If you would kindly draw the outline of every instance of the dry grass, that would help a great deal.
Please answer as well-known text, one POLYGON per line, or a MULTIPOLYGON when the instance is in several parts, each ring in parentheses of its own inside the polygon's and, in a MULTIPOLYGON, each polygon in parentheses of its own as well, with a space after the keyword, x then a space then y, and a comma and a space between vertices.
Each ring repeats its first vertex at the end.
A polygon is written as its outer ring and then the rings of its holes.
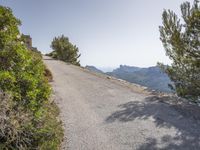
POLYGON ((46 67, 45 66, 45 71, 44 75, 50 83, 51 82, 53 81, 53 76, 50 70, 46 67))
POLYGON ((0 150, 25 150, 29 149, 52 150, 59 150, 61 142, 63 138, 63 130, 61 121, 57 119, 59 114, 59 110, 57 106, 54 102, 50 102, 48 101, 44 104, 43 109, 43 117, 36 121, 34 117, 30 112, 24 111, 22 107, 21 107, 16 103, 12 101, 11 97, 7 94, 0 92, 0 146, 0 150), (37 123, 34 125, 33 120, 37 123))

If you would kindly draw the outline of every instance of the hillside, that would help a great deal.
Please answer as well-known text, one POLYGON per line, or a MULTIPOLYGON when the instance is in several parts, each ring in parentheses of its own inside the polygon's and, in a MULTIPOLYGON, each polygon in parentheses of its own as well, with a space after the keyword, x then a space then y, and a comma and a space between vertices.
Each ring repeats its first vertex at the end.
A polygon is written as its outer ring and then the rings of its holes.
POLYGON ((97 67, 87 65, 86 67, 85 65, 85 68, 91 71, 99 73, 105 73, 99 69, 95 68, 97 67))
POLYGON ((128 66, 124 65, 120 65, 120 67, 116 69, 111 72, 109 72, 106 74, 113 76, 127 81, 133 83, 139 84, 150 88, 151 89, 160 91, 165 92, 171 92, 170 88, 168 86, 169 82, 170 84, 171 82, 169 78, 166 74, 162 72, 160 68, 156 66, 147 68, 141 68, 128 66))
MULTIPOLYGON (((117 78, 125 80, 129 82, 139 84, 143 86, 145 86, 151 89, 163 92, 172 92, 170 88, 168 86, 169 82, 170 84, 171 82, 167 74, 163 73, 160 68, 156 66, 147 68, 142 68, 131 66, 124 65, 120 65, 120 67, 116 69, 111 72, 106 72, 105 74, 116 77, 117 78)), ((101 70, 93 66, 86 66, 87 69, 94 72, 103 73, 101 70)))

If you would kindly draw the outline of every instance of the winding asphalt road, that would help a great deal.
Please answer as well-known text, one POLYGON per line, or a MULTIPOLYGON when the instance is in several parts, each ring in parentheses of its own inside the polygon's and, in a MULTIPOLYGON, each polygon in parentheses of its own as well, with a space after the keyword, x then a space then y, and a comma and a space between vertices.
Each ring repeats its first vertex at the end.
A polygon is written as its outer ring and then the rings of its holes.
POLYGON ((200 121, 184 112, 175 105, 171 105, 164 102, 156 96, 144 91, 142 87, 119 81, 100 74, 95 74, 89 71, 60 61, 54 60, 44 56, 44 61, 48 68, 52 71, 54 78, 52 85, 55 95, 56 101, 61 111, 61 118, 63 122, 65 131, 65 137, 62 148, 72 150, 141 150, 145 149, 149 150, 158 149, 200 150, 200 121))

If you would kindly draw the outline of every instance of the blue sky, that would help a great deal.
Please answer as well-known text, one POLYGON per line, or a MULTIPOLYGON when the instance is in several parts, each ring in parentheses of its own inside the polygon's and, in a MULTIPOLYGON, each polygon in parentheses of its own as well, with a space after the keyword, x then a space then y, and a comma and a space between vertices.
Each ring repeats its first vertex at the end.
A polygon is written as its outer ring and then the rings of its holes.
POLYGON ((62 34, 68 37, 72 43, 78 46, 81 54, 82 54, 80 59, 82 65, 93 65, 99 67, 116 67, 122 64, 134 66, 145 67, 156 65, 158 61, 168 64, 170 63, 169 59, 165 56, 165 52, 159 38, 159 33, 158 26, 162 24, 161 16, 164 8, 173 10, 180 15, 180 4, 184 2, 183 0, 0 0, 0 4, 12 8, 14 15, 22 21, 22 25, 19 30, 25 34, 30 34, 33 39, 33 45, 44 53, 51 51, 50 45, 53 38, 62 34))

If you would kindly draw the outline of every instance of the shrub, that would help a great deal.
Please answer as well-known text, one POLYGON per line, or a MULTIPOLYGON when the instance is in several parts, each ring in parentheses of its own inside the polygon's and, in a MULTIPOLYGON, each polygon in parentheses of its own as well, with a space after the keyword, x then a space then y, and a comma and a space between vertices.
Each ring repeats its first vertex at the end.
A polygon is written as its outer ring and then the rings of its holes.
POLYGON ((0 145, 0 149, 20 150, 35 149, 47 150, 51 149, 52 150, 56 150, 60 148, 60 144, 62 140, 63 134, 63 130, 61 124, 61 122, 55 119, 59 115, 59 111, 57 107, 54 102, 50 103, 48 100, 41 109, 42 116, 36 121, 34 116, 32 115, 31 111, 24 111, 23 106, 19 106, 16 102, 13 102, 11 96, 7 94, 0 92, 0 145))
POLYGON ((45 76, 45 67, 42 61, 41 54, 27 49, 25 45, 23 45, 19 36, 18 26, 21 22, 12 15, 12 11, 8 8, 1 6, 0 7, 0 68, 0 88, 1 92, 0 97, 0 106, 1 110, 0 115, 0 149, 12 149, 16 150, 31 149, 58 149, 62 138, 62 132, 61 123, 56 118, 58 115, 55 104, 49 102, 49 97, 51 93, 51 89, 45 76))
POLYGON ((1 91, 0 96, 0 142, 0 149, 28 149, 33 141, 34 137, 34 132, 33 128, 29 127, 31 126, 31 121, 33 118, 33 117, 30 112, 26 111, 28 112, 23 111, 23 107, 19 106, 17 106, 17 103, 12 101, 12 98, 7 94, 3 94, 1 91))

